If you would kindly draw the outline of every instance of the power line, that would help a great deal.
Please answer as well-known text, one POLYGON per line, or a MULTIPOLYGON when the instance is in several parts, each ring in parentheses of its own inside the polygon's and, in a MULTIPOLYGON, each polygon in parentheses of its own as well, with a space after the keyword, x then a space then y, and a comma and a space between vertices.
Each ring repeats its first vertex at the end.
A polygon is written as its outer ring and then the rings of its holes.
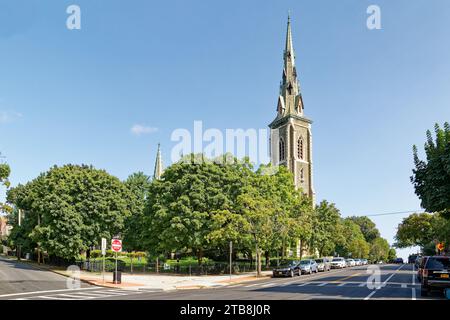
POLYGON ((393 212, 381 213, 365 215, 359 215, 361 216, 365 216, 370 217, 377 216, 394 215, 398 214, 413 213, 421 213, 425 211, 423 209, 420 209, 416 210, 403 211, 393 212))

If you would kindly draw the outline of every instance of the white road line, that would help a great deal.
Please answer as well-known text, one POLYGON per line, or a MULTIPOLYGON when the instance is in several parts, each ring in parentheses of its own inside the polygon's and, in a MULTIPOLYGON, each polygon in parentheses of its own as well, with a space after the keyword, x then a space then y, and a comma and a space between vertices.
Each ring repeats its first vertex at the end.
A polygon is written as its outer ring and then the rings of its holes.
POLYGON ((347 283, 344 282, 340 284, 339 283, 338 287, 341 287, 346 285, 347 283))
POLYGON ((253 284, 245 286, 245 288, 253 287, 261 284, 259 283, 255 283, 257 284, 253 284))
POLYGON ((407 288, 407 284, 406 283, 402 283, 401 286, 401 288, 407 288))
POLYGON ((37 298, 42 299, 59 300, 73 300, 73 299, 61 297, 62 298, 55 296, 38 296, 33 298, 37 298))
MULTIPOLYGON (((120 292, 110 292, 109 290, 107 291, 93 291, 92 293, 95 293, 109 295, 120 295, 118 296, 124 295, 128 295, 128 293, 127 292, 123 293, 125 292, 118 293, 120 292)), ((90 291, 89 294, 91 294, 91 293, 90 291)))
POLYGON ((322 283, 318 285, 318 287, 322 287, 328 284, 327 282, 323 283, 322 283))
POLYGON ((98 287, 94 287, 90 288, 67 289, 50 290, 42 291, 27 292, 8 294, 0 295, 0 298, 5 297, 10 297, 24 295, 28 295, 44 293, 50 293, 67 291, 70 292, 84 290, 98 290, 98 287))
POLYGON ((367 285, 367 283, 363 283, 365 282, 361 283, 357 286, 359 287, 363 287, 367 285))
POLYGON ((261 287, 265 288, 264 287, 274 286, 278 285, 275 283, 268 283, 261 286, 261 287))
POLYGON ((307 286, 305 285, 309 285, 312 283, 308 282, 306 282, 302 284, 297 285, 300 287, 307 286))
POLYGON ((416 288, 412 288, 412 300, 416 300, 416 288))
POLYGON ((56 296, 60 296, 72 298, 76 298, 77 300, 88 299, 92 299, 96 297, 88 296, 75 295, 67 294, 59 294, 56 296))
MULTIPOLYGON (((385 287, 389 280, 404 266, 403 264, 393 272, 382 284, 381 287, 385 287)), ((378 288, 374 290, 363 300, 369 300, 375 293, 375 292, 379 290, 378 288)))

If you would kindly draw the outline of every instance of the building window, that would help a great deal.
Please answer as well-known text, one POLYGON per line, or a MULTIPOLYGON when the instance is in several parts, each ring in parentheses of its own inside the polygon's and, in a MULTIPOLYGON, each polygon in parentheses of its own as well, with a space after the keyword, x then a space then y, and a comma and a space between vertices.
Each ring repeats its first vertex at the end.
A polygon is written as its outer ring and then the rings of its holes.
POLYGON ((279 157, 280 161, 284 161, 285 159, 285 143, 283 139, 284 138, 280 138, 279 143, 279 157))
POLYGON ((303 141, 302 137, 300 137, 297 142, 297 146, 298 158, 303 160, 304 158, 304 154, 303 141))
POLYGON ((304 180, 304 171, 303 167, 300 171, 300 180, 303 184, 304 180))

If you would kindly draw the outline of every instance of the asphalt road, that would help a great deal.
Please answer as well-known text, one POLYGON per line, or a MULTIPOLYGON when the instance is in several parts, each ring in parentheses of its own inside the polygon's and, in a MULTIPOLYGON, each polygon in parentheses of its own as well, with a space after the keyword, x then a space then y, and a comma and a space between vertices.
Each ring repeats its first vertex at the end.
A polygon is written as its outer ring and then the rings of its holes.
MULTIPOLYGON (((172 291, 138 290, 127 290, 103 288, 84 284, 78 289, 67 289, 66 284, 67 278, 48 271, 38 270, 28 265, 0 258, 0 299, 39 300, 251 300, 294 299, 299 300, 322 299, 347 299, 366 300, 387 299, 416 300, 423 299, 420 295, 420 286, 417 282, 416 275, 412 265, 385 265, 377 266, 379 271, 379 280, 369 281, 374 277, 373 272, 369 274, 367 269, 374 266, 363 266, 331 271, 291 278, 265 278, 261 280, 207 289, 182 290, 172 291)), ((443 295, 436 292, 425 299, 444 299, 443 295)))

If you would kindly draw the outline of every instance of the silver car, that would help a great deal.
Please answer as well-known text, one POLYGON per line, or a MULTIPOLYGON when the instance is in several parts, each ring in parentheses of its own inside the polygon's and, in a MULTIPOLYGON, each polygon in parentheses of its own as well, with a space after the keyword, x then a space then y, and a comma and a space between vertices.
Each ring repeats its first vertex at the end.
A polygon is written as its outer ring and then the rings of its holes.
POLYGON ((331 269, 331 265, 330 261, 326 258, 320 258, 315 260, 318 266, 318 271, 322 271, 322 272, 326 271, 330 271, 331 269))
POLYGON ((312 274, 313 272, 316 273, 318 272, 318 265, 315 260, 309 259, 304 259, 306 260, 301 260, 299 266, 300 264, 300 269, 302 274, 312 274))

